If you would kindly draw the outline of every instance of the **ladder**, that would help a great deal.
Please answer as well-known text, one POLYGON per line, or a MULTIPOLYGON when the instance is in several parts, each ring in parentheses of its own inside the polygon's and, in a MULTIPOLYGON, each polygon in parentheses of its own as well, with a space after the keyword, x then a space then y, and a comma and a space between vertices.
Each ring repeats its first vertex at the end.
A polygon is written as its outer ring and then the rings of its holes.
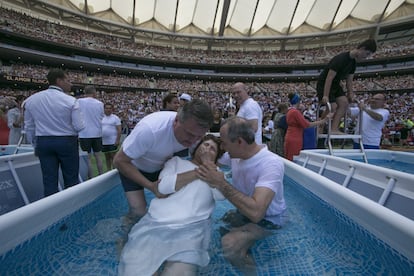
MULTIPOLYGON (((362 128, 362 110, 360 110, 359 119, 359 134, 346 134, 348 133, 340 134, 331 134, 331 119, 328 120, 328 129, 327 134, 320 134, 319 132, 319 128, 316 129, 318 129, 318 133, 317 137, 320 138, 325 139, 325 144, 329 145, 328 146, 329 154, 333 156, 335 155, 335 151, 333 150, 332 141, 333 140, 338 139, 336 140, 343 139, 341 140, 350 139, 357 139, 359 143, 360 148, 359 150, 359 154, 363 159, 365 163, 368 163, 368 161, 365 150, 363 145, 361 132, 362 128)), ((330 113, 332 111, 330 103, 327 103, 326 105, 330 113)), ((345 123, 344 129, 346 132, 347 128, 346 126, 347 122, 346 117, 345 116, 344 125, 345 123)), ((344 156, 347 154, 341 151, 341 155, 344 156)), ((349 155, 355 155, 355 152, 351 152, 353 153, 349 153, 349 155)), ((321 106, 319 106, 318 111, 319 114, 319 110, 321 106)))

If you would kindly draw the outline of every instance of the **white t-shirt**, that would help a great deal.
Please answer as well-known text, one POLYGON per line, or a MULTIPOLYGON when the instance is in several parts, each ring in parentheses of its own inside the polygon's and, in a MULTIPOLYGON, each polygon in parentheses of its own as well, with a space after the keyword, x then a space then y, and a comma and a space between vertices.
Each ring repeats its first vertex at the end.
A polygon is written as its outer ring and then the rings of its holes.
MULTIPOLYGON (((382 133, 382 129, 389 117, 390 112, 386 109, 381 108, 377 109, 373 109, 373 111, 382 115, 382 121, 375 120, 369 115, 366 112, 362 112, 362 141, 364 145, 379 146, 381 141, 382 133)), ((358 116, 360 111, 358 107, 351 107, 350 110, 352 116, 358 116)), ((355 134, 359 134, 359 119, 357 122, 355 134)), ((358 143, 358 140, 354 139, 354 142, 358 143)))
POLYGON ((254 119, 258 120, 257 125, 258 123, 258 128, 255 134, 255 140, 258 145, 262 144, 262 125, 263 113, 261 108, 257 102, 251 98, 248 98, 248 99, 244 101, 239 110, 237 114, 238 117, 240 117, 244 118, 248 120, 252 120, 254 119))
POLYGON ((161 169, 166 161, 171 158, 173 154, 186 148, 176 140, 173 130, 173 124, 177 114, 176 112, 168 111, 161 111, 159 112, 155 112, 144 117, 135 127, 128 137, 127 136, 123 143, 123 151, 129 158, 133 159, 132 162, 137 168, 148 173, 155 172, 161 169))
POLYGON ((79 138, 93 138, 102 137, 102 119, 104 116, 104 106, 102 102, 96 99, 91 97, 81 98, 78 100, 80 109, 83 115, 83 119, 85 124, 85 128, 79 132, 79 138))
POLYGON ((232 176, 232 185, 238 190, 248 196, 253 196, 256 187, 265 187, 271 189, 275 194, 275 195, 267 210, 264 218, 276 224, 280 224, 279 217, 277 217, 286 210, 286 205, 284 197, 283 181, 284 171, 284 167, 283 160, 277 155, 269 151, 264 144, 263 147, 260 151, 250 158, 245 160, 239 159, 230 159, 229 154, 224 158, 220 159, 220 163, 231 166, 232 176))
POLYGON ((105 145, 114 145, 118 134, 117 127, 121 125, 121 121, 118 116, 114 114, 110 114, 109 116, 106 116, 106 114, 102 120, 102 144, 105 145))

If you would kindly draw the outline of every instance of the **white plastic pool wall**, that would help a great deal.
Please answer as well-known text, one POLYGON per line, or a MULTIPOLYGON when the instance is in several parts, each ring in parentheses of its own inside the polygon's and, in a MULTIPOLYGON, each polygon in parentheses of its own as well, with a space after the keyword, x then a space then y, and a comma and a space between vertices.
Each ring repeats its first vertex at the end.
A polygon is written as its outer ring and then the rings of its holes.
MULTIPOLYGON (((414 262, 414 222, 404 217, 333 182, 292 162, 285 160, 285 174, 348 216, 410 260, 414 262)), ((57 221, 81 208, 107 192, 120 183, 117 171, 114 170, 53 195, 8 213, 0 217, 0 255, 1 255, 30 239, 57 221)))
POLYGON ((0 256, 19 245, 28 240, 63 218, 73 213, 107 192, 120 183, 120 179, 116 170, 113 170, 104 174, 89 180, 37 201, 0 216, 0 256))
POLYGON ((332 181, 298 165, 285 159, 285 174, 298 183, 352 219, 357 223, 406 257, 411 261, 414 261, 414 221, 407 218, 380 205, 332 181))

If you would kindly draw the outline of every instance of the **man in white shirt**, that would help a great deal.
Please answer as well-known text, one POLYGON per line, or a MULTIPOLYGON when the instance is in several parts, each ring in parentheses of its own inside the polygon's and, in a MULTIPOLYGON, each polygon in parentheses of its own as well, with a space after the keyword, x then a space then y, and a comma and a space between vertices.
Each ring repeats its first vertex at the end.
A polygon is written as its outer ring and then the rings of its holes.
POLYGON ((248 95, 248 89, 246 85, 240 82, 234 84, 231 90, 232 95, 236 102, 239 107, 237 114, 237 116, 247 119, 252 126, 255 132, 255 140, 258 145, 262 144, 262 128, 263 112, 259 104, 248 95))
POLYGON ((24 109, 24 125, 28 142, 35 146, 35 153, 39 158, 43 177, 44 195, 47 196, 58 192, 58 178, 59 166, 61 167, 65 188, 75 185, 79 183, 79 157, 78 134, 84 127, 83 117, 77 100, 68 94, 72 85, 69 80, 67 75, 62 69, 53 69, 48 72, 47 79, 50 86, 46 90, 36 93, 31 96, 23 103, 24 109))
POLYGON ((129 215, 132 220, 143 216, 146 212, 147 203, 146 202, 143 189, 146 188, 153 192, 158 198, 163 196, 158 190, 158 175, 164 164, 175 153, 192 146, 201 139, 210 128, 213 122, 213 116, 211 108, 208 103, 198 99, 186 103, 178 112, 166 111, 156 112, 148 115, 142 119, 124 141, 122 147, 117 153, 114 158, 114 167, 118 169, 129 206, 129 215))
POLYGON ((91 162, 92 154, 96 161, 97 170, 99 175, 103 173, 103 168, 101 155, 102 147, 102 119, 104 116, 104 107, 102 102, 94 98, 96 93, 95 87, 89 85, 84 88, 84 97, 78 100, 81 111, 84 117, 85 127, 82 131, 79 132, 79 139, 80 145, 82 150, 88 153, 88 177, 91 178, 93 177, 93 171, 91 162))
MULTIPOLYGON (((378 93, 371 98, 369 106, 365 105, 362 101, 358 103, 358 107, 354 107, 350 108, 351 116, 359 116, 361 110, 362 112, 362 125, 361 129, 362 141, 364 149, 379 149, 381 141, 382 134, 382 130, 385 124, 388 119, 390 114, 388 110, 384 108, 386 98, 384 94, 378 93)), ((354 149, 360 149, 359 141, 354 139, 354 149)), ((360 127, 359 123, 360 119, 358 121, 355 134, 359 134, 360 127)))
POLYGON ((228 223, 229 229, 224 229, 226 233, 222 237, 222 243, 224 255, 229 261, 247 275, 255 275, 255 262, 249 251, 256 241, 271 233, 271 229, 279 229, 286 221, 285 211, 286 207, 283 188, 284 165, 281 157, 269 151, 266 146, 255 142, 254 131, 249 121, 240 117, 231 117, 225 121, 220 129, 220 136, 223 148, 228 154, 226 158, 221 158, 220 163, 231 166, 232 180, 231 185, 225 178, 223 172, 218 171, 214 163, 203 163, 196 171, 200 179, 206 181, 211 187, 219 190, 238 210, 227 213, 223 218, 224 222, 228 223))
POLYGON ((22 134, 21 133, 22 128, 23 124, 23 112, 21 106, 23 101, 25 97, 22 95, 18 95, 16 98, 16 105, 12 108, 8 110, 7 114, 8 126, 10 130, 9 135, 9 145, 16 145, 18 144, 22 134))

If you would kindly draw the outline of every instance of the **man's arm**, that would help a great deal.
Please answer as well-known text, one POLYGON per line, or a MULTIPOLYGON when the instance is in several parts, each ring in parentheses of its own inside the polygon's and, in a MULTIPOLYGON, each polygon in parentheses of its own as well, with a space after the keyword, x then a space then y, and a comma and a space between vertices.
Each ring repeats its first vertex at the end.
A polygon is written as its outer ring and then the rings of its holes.
POLYGON ((117 146, 118 147, 120 143, 120 141, 122 129, 121 125, 117 125, 116 127, 117 133, 115 144, 115 146, 117 146))
POLYGON ((26 134, 26 138, 28 142, 32 145, 36 144, 35 143, 35 139, 34 141, 35 135, 35 123, 33 118, 30 112, 25 109, 24 110, 24 129, 26 134))
POLYGON ((223 172, 217 171, 215 164, 201 165, 196 171, 200 178, 208 183, 211 187, 216 188, 244 215, 249 218, 252 222, 256 223, 263 219, 270 204, 275 194, 271 189, 263 187, 256 187, 252 198, 246 195, 236 189, 225 180, 223 172))
POLYGON ((152 182, 150 181, 138 171, 138 169, 131 163, 132 159, 127 156, 124 152, 122 148, 117 152, 114 158, 113 164, 116 169, 126 177, 130 179, 134 182, 152 191, 157 197, 161 196, 158 191, 158 182, 152 182))
POLYGON ((72 125, 76 132, 79 132, 85 128, 85 125, 82 112, 81 111, 78 100, 75 100, 75 101, 72 107, 71 116, 72 125))
POLYGON ((361 102, 359 105, 360 110, 364 111, 365 112, 373 119, 377 121, 382 121, 383 119, 383 118, 382 114, 376 112, 370 109, 367 109, 365 104, 361 102))

